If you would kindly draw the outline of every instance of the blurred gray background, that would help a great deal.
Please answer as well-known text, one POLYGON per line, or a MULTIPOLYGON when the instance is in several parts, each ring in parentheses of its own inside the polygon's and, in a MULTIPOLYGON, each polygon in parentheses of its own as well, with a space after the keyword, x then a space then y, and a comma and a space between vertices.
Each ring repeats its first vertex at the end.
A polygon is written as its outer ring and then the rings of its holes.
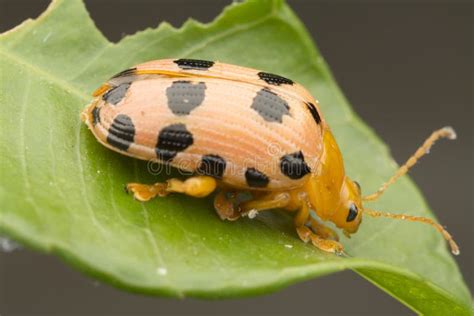
MULTIPOLYGON (((471 2, 447 1, 307 1, 289 0, 290 4, 306 25, 329 64, 337 80, 358 114, 372 127, 389 146, 396 160, 401 163, 409 156, 432 130, 447 125, 455 127, 459 137, 456 142, 441 142, 411 173, 441 222, 448 227, 461 247, 462 253, 456 259, 469 287, 473 290, 472 240, 473 226, 473 129, 473 6, 471 2)), ((413 313, 389 296, 350 271, 344 272, 295 285, 273 294, 253 298, 213 301, 188 299, 178 300, 139 296, 120 291, 86 277, 53 257, 23 249, 9 253, 0 253, 0 315, 189 315, 359 315, 409 315, 413 313)), ((125 34, 130 34, 165 20, 179 27, 189 15, 203 22, 211 21, 230 0, 223 1, 213 0, 156 0, 86 0, 86 4, 97 25, 110 40, 117 41, 125 34)), ((35 17, 47 7, 49 0, 0 0, 0 33, 30 17, 35 17)))

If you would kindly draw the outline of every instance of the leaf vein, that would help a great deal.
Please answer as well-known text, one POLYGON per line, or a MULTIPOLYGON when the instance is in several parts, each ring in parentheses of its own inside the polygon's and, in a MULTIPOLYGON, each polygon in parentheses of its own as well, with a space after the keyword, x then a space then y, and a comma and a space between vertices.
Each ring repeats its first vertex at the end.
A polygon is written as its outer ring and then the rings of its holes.
POLYGON ((21 168, 25 182, 25 197, 26 201, 30 204, 33 211, 38 218, 39 216, 36 205, 31 197, 31 185, 27 168, 27 163, 26 159, 27 149, 25 141, 25 123, 27 111, 26 112, 27 104, 31 87, 31 80, 28 76, 25 83, 25 89, 23 98, 21 103, 20 112, 20 125, 19 127, 20 133, 19 137, 21 146, 20 145, 20 150, 23 150, 23 152, 19 154, 21 164, 21 168))
MULTIPOLYGON (((154 234, 152 233, 151 226, 148 214, 149 211, 146 205, 142 202, 140 202, 141 207, 143 211, 142 213, 144 218, 144 222, 146 227, 143 228, 149 241, 154 253, 156 262, 159 266, 156 268, 165 268, 167 271, 167 267, 162 256, 161 251, 159 247, 154 234)), ((133 162, 134 166, 134 174, 137 181, 138 181, 138 166, 136 158, 133 162)))
POLYGON ((0 54, 4 55, 5 57, 18 64, 42 76, 50 82, 55 84, 72 94, 73 94, 84 100, 88 101, 90 97, 86 94, 80 91, 68 82, 63 79, 59 78, 52 74, 28 62, 5 51, 0 49, 0 54))
POLYGON ((204 41, 188 50, 183 53, 181 53, 179 57, 186 57, 191 55, 205 48, 206 46, 216 42, 228 36, 242 32, 247 31, 263 23, 269 19, 273 16, 274 12, 270 12, 269 14, 264 16, 261 18, 250 23, 244 24, 239 24, 236 26, 218 34, 214 36, 209 37, 208 40, 204 41))
MULTIPOLYGON (((82 128, 79 125, 77 128, 76 150, 75 151, 78 164, 80 185, 79 184, 81 194, 87 210, 92 221, 93 225, 97 227, 103 235, 106 235, 106 230, 104 230, 98 221, 87 195, 86 188, 87 186, 84 175, 84 168, 81 157, 81 141, 80 137, 82 128)), ((82 122, 79 123, 82 125, 82 122)))
POLYGON ((83 69, 78 73, 77 73, 73 79, 70 81, 74 81, 87 71, 92 64, 101 57, 103 56, 104 52, 106 52, 108 48, 109 48, 113 45, 112 44, 111 42, 107 42, 107 44, 103 47, 100 49, 98 51, 94 56, 89 59, 89 62, 81 67, 83 69))

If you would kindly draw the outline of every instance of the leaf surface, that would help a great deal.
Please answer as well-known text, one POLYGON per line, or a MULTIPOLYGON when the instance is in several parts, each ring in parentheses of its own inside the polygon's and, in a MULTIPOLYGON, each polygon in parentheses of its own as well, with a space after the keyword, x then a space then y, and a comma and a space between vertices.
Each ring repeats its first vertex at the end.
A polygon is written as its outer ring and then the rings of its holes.
MULTIPOLYGON (((152 182, 165 178, 149 173, 147 164, 112 152, 99 144, 79 119, 79 113, 90 100, 90 93, 112 75, 135 64, 154 59, 193 57, 242 65, 278 73, 302 83, 317 97, 343 151, 348 174, 359 181, 367 192, 374 190, 394 172, 396 165, 379 139, 354 114, 333 79, 324 61, 300 21, 282 0, 249 1, 230 6, 210 25, 189 20, 179 30, 165 23, 123 39, 117 44, 109 42, 97 29, 80 0, 55 0, 38 19, 28 21, 0 36, 0 95, 1 127, 0 231, 39 250, 56 254, 79 269, 117 286, 136 292, 176 296, 225 297, 264 293, 295 282, 351 268, 419 313, 430 314, 471 314, 471 298, 457 267, 441 237, 429 227, 386 220, 366 218, 359 231, 352 239, 342 239, 350 258, 341 258, 321 252, 299 241, 287 216, 278 213, 259 216, 256 220, 244 219, 234 222, 223 222, 215 215, 211 199, 194 199, 178 195, 139 204, 122 190, 126 182, 152 182)), ((416 187, 408 178, 403 178, 373 207, 386 210, 427 210, 427 206, 416 187)), ((433 216, 427 211, 419 211, 418 215, 433 216)))

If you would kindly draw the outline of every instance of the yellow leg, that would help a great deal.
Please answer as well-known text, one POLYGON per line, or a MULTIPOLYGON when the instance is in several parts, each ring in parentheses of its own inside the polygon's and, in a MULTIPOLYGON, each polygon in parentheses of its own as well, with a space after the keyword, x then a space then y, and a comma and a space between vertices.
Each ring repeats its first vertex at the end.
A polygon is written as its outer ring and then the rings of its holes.
POLYGON ((150 185, 135 183, 129 183, 126 188, 128 192, 132 192, 137 200, 143 201, 147 201, 157 196, 165 196, 172 192, 181 193, 195 197, 205 197, 214 191, 217 185, 216 181, 214 178, 206 176, 197 176, 188 178, 184 181, 174 178, 168 180, 164 183, 157 183, 150 185))
POLYGON ((339 255, 343 253, 343 245, 336 241, 323 238, 315 234, 311 229, 306 226, 301 226, 296 228, 296 230, 300 239, 305 243, 311 240, 312 244, 319 249, 326 252, 334 253, 339 255))
POLYGON ((166 183, 157 183, 149 185, 145 184, 135 183, 129 183, 126 187, 126 191, 133 194, 135 199, 142 201, 148 201, 157 196, 163 197, 169 193, 166 190, 166 183))
POLYGON ((301 195, 298 199, 298 205, 300 205, 299 209, 294 219, 294 223, 295 227, 300 227, 305 226, 305 225, 308 221, 310 217, 310 208, 309 203, 306 196, 305 195, 301 195))
POLYGON ((296 227, 296 230, 299 237, 302 241, 306 243, 311 240, 311 235, 313 235, 313 232, 308 227, 304 226, 299 226, 301 227, 296 227))
POLYGON ((343 252, 343 246, 339 242, 322 238, 315 234, 312 234, 311 237, 312 244, 316 247, 324 251, 337 254, 337 255, 341 255, 343 252))
POLYGON ((223 189, 214 197, 214 207, 217 213, 222 220, 229 220, 233 221, 238 219, 240 216, 239 210, 235 208, 235 200, 237 192, 223 189))
POLYGON ((332 229, 319 222, 319 221, 311 217, 310 218, 310 225, 315 234, 324 239, 330 239, 338 241, 339 239, 338 234, 332 229))
POLYGON ((290 197, 289 193, 285 192, 272 192, 274 193, 269 193, 263 196, 256 199, 244 202, 240 206, 240 210, 242 215, 246 215, 252 218, 256 213, 260 211, 286 207, 290 201, 290 197))
POLYGON ((341 254, 343 251, 343 245, 336 241, 328 239, 330 233, 328 232, 336 233, 311 218, 309 211, 309 203, 308 199, 306 195, 300 195, 300 207, 294 221, 296 228, 297 233, 301 240, 306 243, 311 240, 313 245, 321 250, 332 253, 341 254), (320 228, 316 233, 306 226, 305 225, 309 220, 312 228, 320 228), (328 234, 328 236, 324 236, 324 234, 328 234))

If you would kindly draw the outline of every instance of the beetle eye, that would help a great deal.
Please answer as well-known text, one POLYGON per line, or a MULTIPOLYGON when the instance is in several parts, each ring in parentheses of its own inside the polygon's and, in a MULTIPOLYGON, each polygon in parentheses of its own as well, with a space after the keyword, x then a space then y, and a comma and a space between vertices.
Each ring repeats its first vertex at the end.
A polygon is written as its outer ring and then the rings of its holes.
POLYGON ((357 187, 359 192, 361 192, 361 188, 360 184, 356 181, 353 181, 354 183, 357 187))
POLYGON ((353 203, 352 203, 349 208, 349 212, 347 217, 346 220, 347 222, 351 222, 352 221, 356 218, 358 214, 358 210, 357 206, 353 203))

